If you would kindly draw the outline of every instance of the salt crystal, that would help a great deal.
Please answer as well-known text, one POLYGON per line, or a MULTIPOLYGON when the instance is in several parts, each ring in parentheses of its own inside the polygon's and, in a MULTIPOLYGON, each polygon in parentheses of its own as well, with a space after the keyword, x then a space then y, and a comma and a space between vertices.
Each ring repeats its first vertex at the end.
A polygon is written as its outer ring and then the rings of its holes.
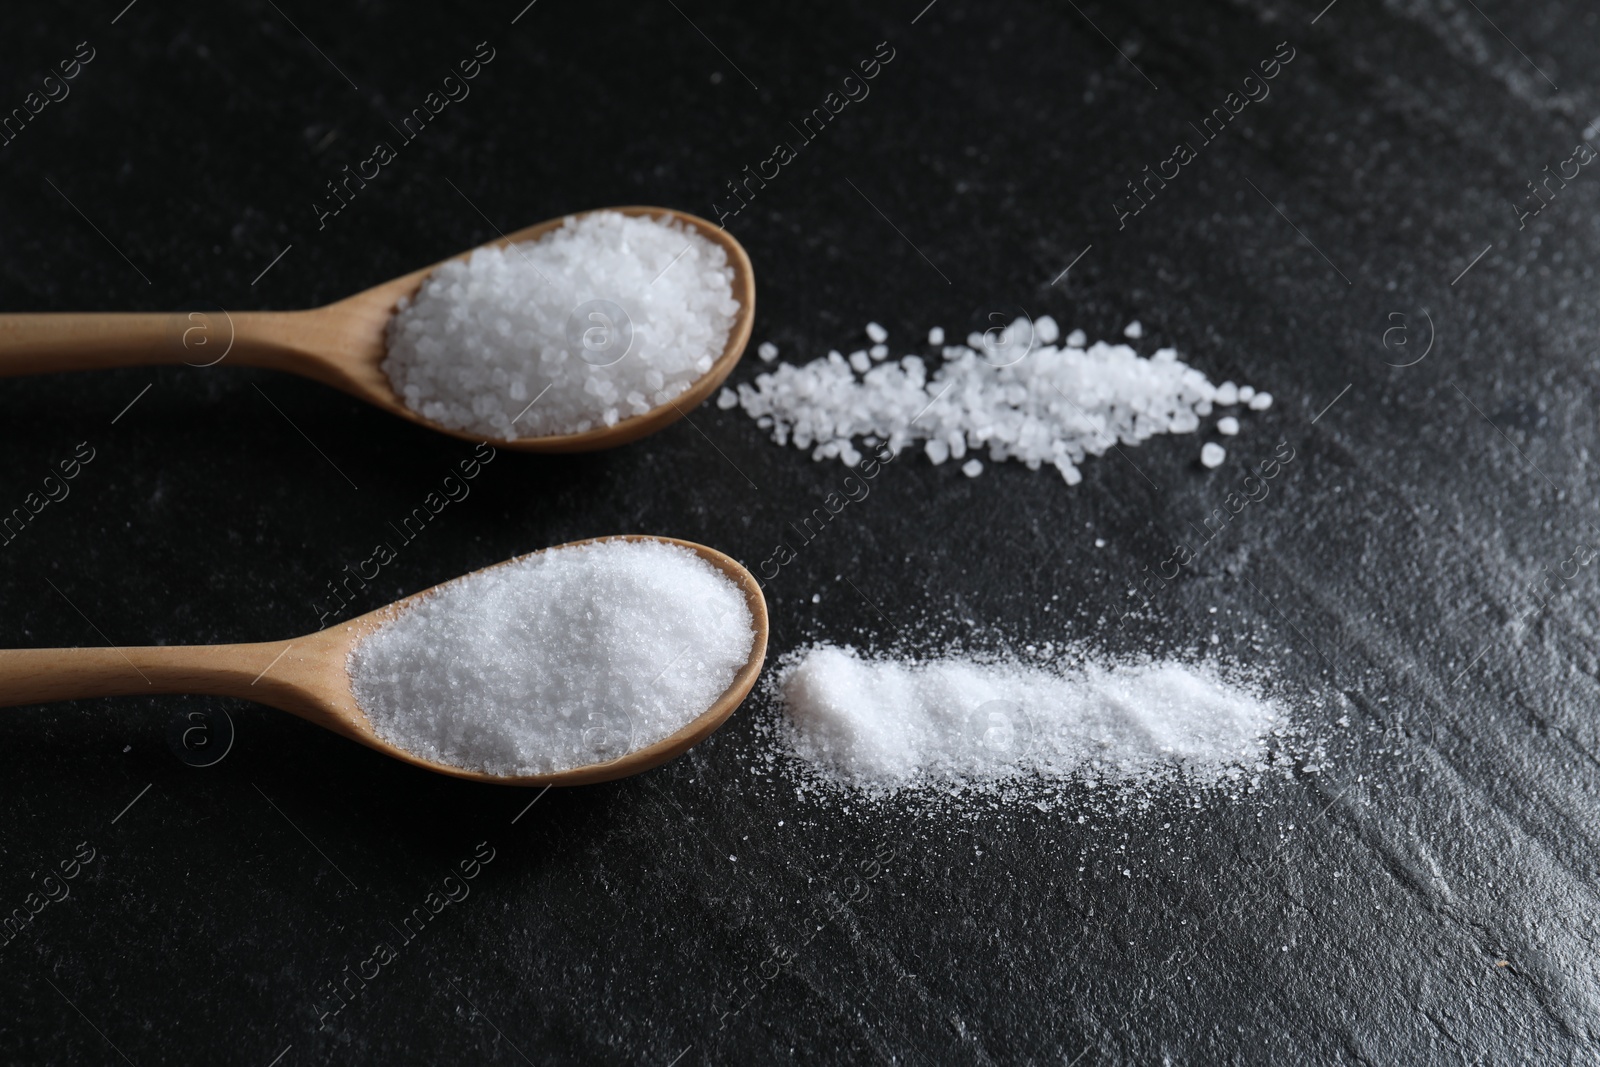
POLYGON ((777 358, 779 351, 776 345, 770 342, 762 342, 758 347, 757 351, 760 359, 764 362, 771 362, 777 358))
POLYGON ((1240 429, 1240 425, 1237 418, 1229 415, 1218 420, 1217 427, 1217 431, 1221 434, 1227 436, 1237 435, 1240 429))
POLYGON ((1216 388, 1215 403, 1220 406, 1231 406, 1239 403, 1239 388, 1233 381, 1225 381, 1216 388))
POLYGON ((942 327, 935 326, 930 329, 927 336, 928 344, 935 346, 939 346, 944 344, 945 338, 945 332, 942 327))
POLYGON ((1223 446, 1214 442, 1207 442, 1202 447, 1200 455, 1200 461, 1206 468, 1215 468, 1221 465, 1226 459, 1226 451, 1223 446))
POLYGON ((1273 400, 1271 393, 1267 392, 1258 392, 1250 400, 1248 406, 1251 410, 1260 411, 1264 411, 1268 409, 1272 406, 1273 400))
POLYGON ((877 361, 881 361, 886 358, 889 352, 887 345, 883 344, 874 344, 869 350, 869 355, 872 360, 877 361))
POLYGON ((966 344, 943 345, 939 357, 910 356, 873 363, 867 353, 855 352, 848 360, 837 352, 803 365, 782 363, 737 387, 740 407, 779 443, 807 449, 817 461, 847 457, 857 441, 886 442, 893 452, 920 443, 933 464, 966 461, 969 448, 991 463, 1014 458, 1034 470, 1052 465, 1069 487, 1082 482, 1081 463, 1118 445, 1137 445, 1156 435, 1195 433, 1225 393, 1168 347, 1143 358, 1129 345, 1097 342, 1081 348, 1082 331, 1074 331, 1063 348, 1042 339, 1060 332, 1054 320, 1044 316, 1033 322, 1020 317, 1005 329, 1013 342, 1001 344, 991 334, 971 333, 966 344))
POLYGON ((666 542, 609 540, 548 550, 450 582, 385 623, 353 647, 347 666, 355 698, 380 738, 424 759, 499 776, 546 774, 614 759, 668 737, 712 707, 749 657, 755 629, 741 588, 690 549, 666 542))
POLYGON ((866 327, 866 332, 870 340, 876 343, 883 343, 887 338, 888 334, 886 328, 875 322, 869 322, 866 327))
POLYGON ((1073 780, 1125 785, 1182 776, 1200 784, 1219 784, 1246 772, 1270 767, 1270 742, 1289 727, 1288 716, 1271 703, 1205 665, 1169 661, 1085 662, 1059 667, 957 656, 926 660, 868 659, 849 648, 823 645, 799 652, 783 667, 778 684, 784 715, 783 737, 790 750, 829 783, 875 795, 919 787, 945 792, 990 791, 1025 778, 1054 782, 1073 780))
POLYGON ((1082 329, 1075 329, 1066 336, 1065 344, 1068 348, 1083 349, 1087 344, 1087 334, 1082 329))
POLYGON ((720 392, 717 399, 717 407, 723 410, 727 410, 738 406, 738 396, 731 389, 723 388, 720 392))
POLYGON ((1143 330, 1142 323, 1138 320, 1134 320, 1125 327, 1123 332, 1125 337, 1136 340, 1143 336, 1143 330))
POLYGON ((1053 344, 1060 338, 1060 331, 1058 323, 1050 316, 1046 315, 1041 317, 1033 322, 1033 329, 1035 338, 1044 344, 1053 344))
POLYGON ((961 467, 962 473, 969 478, 976 478, 983 472, 983 465, 981 461, 975 458, 967 461, 961 467))
POLYGON ((738 305, 732 294, 733 272, 721 247, 675 220, 602 211, 571 218, 539 239, 502 248, 482 248, 438 267, 390 319, 383 367, 399 399, 432 423, 497 439, 571 433, 619 418, 614 400, 636 390, 662 405, 687 390, 724 351, 738 305))
POLYGON ((1247 404, 1253 399, 1256 394, 1254 387, 1247 385, 1243 385, 1238 388, 1238 394, 1237 398, 1239 403, 1247 404))

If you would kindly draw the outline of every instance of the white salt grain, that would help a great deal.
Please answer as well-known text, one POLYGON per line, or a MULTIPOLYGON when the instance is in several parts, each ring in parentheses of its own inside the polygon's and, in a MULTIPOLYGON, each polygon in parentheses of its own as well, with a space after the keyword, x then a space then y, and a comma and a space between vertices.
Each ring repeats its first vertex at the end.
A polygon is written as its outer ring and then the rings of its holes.
POLYGON ((868 322, 865 332, 873 343, 881 343, 887 340, 888 334, 886 328, 875 322, 868 322))
POLYGON ((1134 320, 1125 327, 1123 332, 1125 337, 1136 340, 1142 338, 1143 334, 1143 330, 1142 323, 1138 320, 1134 320))
POLYGON ((928 344, 935 346, 939 346, 944 344, 945 338, 945 332, 942 327, 935 326, 930 329, 927 336, 928 344))
POLYGON ((1216 390, 1215 403, 1220 406, 1233 406, 1239 402, 1239 388, 1233 381, 1224 381, 1216 390))
POLYGON ((1237 399, 1239 403, 1249 404, 1256 394, 1255 389, 1249 385, 1243 385, 1238 388, 1237 399))
POLYGON ((962 465, 961 469, 963 474, 970 478, 976 478, 983 472, 983 466, 982 462, 976 459, 970 459, 962 465))
MULTIPOLYGON (((1079 465, 1119 444, 1137 445, 1155 435, 1195 433, 1224 393, 1169 347, 1144 357, 1126 344, 1086 343, 1082 331, 1073 331, 1062 348, 1045 339, 1060 336, 1056 321, 1046 316, 1032 322, 1021 316, 1003 329, 970 334, 965 345, 947 345, 932 362, 916 355, 873 364, 864 352, 846 358, 836 351, 804 365, 782 363, 737 388, 740 407, 779 443, 807 449, 817 461, 857 454, 856 440, 883 441, 894 454, 920 442, 931 463, 966 460, 968 452, 986 452, 988 461, 1018 460, 1034 469, 1050 465, 1070 487, 1083 481, 1079 465)), ((984 468, 967 463, 961 467, 970 477, 984 468)))
POLYGON ((1224 447, 1214 442, 1207 442, 1202 447, 1200 455, 1200 461, 1206 468, 1217 468, 1226 460, 1226 451, 1224 447))
POLYGON ((769 363, 776 359, 779 354, 779 351, 776 345, 770 342, 762 342, 758 347, 758 355, 761 360, 769 363))
POLYGON ((356 699, 380 738, 425 759, 495 775, 545 774, 614 759, 666 738, 706 711, 726 690, 751 651, 754 625, 741 588, 689 549, 664 542, 613 540, 550 550, 449 583, 364 638, 350 654, 348 669, 356 699))
POLYGON ((1267 392, 1258 392, 1250 400, 1248 406, 1251 410, 1260 411, 1264 411, 1268 409, 1272 406, 1273 400, 1271 393, 1267 392))
POLYGON ((739 305, 732 295, 733 272, 721 247, 673 220, 598 212, 572 218, 540 239, 503 248, 486 248, 440 266, 423 283, 415 297, 402 300, 388 326, 384 370, 405 406, 437 425, 500 439, 581 432, 642 414, 683 394, 722 354, 739 305))
POLYGON ((1227 681, 1211 666, 1168 662, 1126 664, 1086 663, 1062 668, 958 657, 919 661, 862 658, 854 649, 823 645, 802 652, 785 664, 778 686, 789 748, 827 782, 879 795, 910 787, 948 792, 991 791, 1026 778, 1126 785, 1179 777, 1203 785, 1241 780, 1273 765, 1270 739, 1290 726, 1286 715, 1252 691, 1227 681))
MULTIPOLYGON (((1221 434, 1227 436, 1233 436, 1239 434, 1240 426, 1238 419, 1232 416, 1227 416, 1218 420, 1217 427, 1217 431, 1221 434)), ((722 406, 720 399, 719 400, 719 406, 722 406)))

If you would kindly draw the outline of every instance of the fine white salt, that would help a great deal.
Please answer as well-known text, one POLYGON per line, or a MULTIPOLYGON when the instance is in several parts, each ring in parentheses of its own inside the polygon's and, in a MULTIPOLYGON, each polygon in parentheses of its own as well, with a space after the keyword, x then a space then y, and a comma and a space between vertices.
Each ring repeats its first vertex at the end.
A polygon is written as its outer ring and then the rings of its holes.
POLYGON ((1200 461, 1207 469, 1213 469, 1221 465, 1226 460, 1226 451, 1223 446, 1214 442, 1207 442, 1202 447, 1200 455, 1200 461))
POLYGON ((940 346, 944 344, 945 338, 945 332, 942 327, 934 326, 928 332, 927 339, 929 344, 933 346, 940 346))
POLYGON ((1233 436, 1239 434, 1240 426, 1238 419, 1232 416, 1227 416, 1218 420, 1217 427, 1218 432, 1225 436, 1233 436))
POLYGON ((1021 782, 1130 786, 1179 778, 1203 786, 1250 779, 1288 759, 1273 740, 1293 732, 1287 713, 1247 687, 1229 681, 1213 666, 1172 662, 1113 664, 1087 662, 1061 667, 959 657, 924 660, 870 659, 847 647, 821 645, 789 658, 778 682, 785 744, 824 782, 880 796, 907 788, 950 793, 1002 791, 1021 782))
POLYGON ((616 212, 597 212, 572 218, 539 239, 502 248, 485 248, 435 269, 412 298, 402 300, 388 327, 384 370, 404 404, 434 424, 499 439, 582 432, 640 415, 681 395, 721 357, 739 305, 732 295, 733 272, 721 247, 671 218, 630 217, 616 212))
POLYGON ((881 343, 887 340, 888 334, 886 329, 881 325, 875 322, 869 322, 864 330, 873 343, 881 343))
POLYGON ((930 362, 917 354, 875 363, 864 352, 845 357, 837 352, 803 365, 781 363, 736 388, 738 404, 779 443, 810 450, 814 460, 839 459, 853 466, 862 453, 857 440, 882 440, 894 454, 919 442, 932 464, 956 461, 970 477, 983 469, 967 462, 969 452, 985 451, 990 461, 1017 459, 1033 470, 1050 464, 1070 486, 1082 481, 1081 463, 1118 445, 1136 445, 1156 435, 1194 433, 1216 406, 1246 401, 1245 391, 1230 383, 1217 387, 1169 347, 1145 357, 1126 344, 1088 343, 1082 330, 1073 330, 1059 347, 1060 326, 1046 315, 1034 321, 1021 316, 1004 328, 970 334, 965 344, 951 344, 930 362))
POLYGON ((770 342, 762 342, 758 347, 758 356, 764 362, 770 363, 777 358, 779 351, 776 345, 770 342))
POLYGON ((545 774, 607 761, 665 739, 712 707, 749 657, 755 629, 741 588, 688 548, 663 542, 611 540, 550 550, 449 583, 386 623, 353 648, 347 666, 356 700, 382 739, 432 761, 500 776, 545 774))

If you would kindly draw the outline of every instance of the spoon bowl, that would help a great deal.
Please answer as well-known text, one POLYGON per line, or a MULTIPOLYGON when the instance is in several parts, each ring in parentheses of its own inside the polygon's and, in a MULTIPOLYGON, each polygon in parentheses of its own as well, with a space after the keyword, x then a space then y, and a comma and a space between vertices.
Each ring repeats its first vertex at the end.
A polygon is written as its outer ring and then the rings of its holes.
POLYGON ((471 442, 487 441, 502 449, 553 453, 590 451, 619 446, 660 430, 706 400, 723 383, 746 349, 753 327, 755 300, 754 268, 741 244, 729 232, 698 216, 664 207, 631 206, 599 209, 631 216, 666 217, 722 248, 733 271, 732 296, 740 305, 723 351, 710 368, 682 394, 643 413, 579 433, 499 439, 434 423, 405 405, 381 367, 386 351, 386 328, 401 299, 414 296, 428 276, 443 263, 470 257, 475 250, 533 241, 586 213, 553 219, 520 230, 323 307, 293 312, 85 313, 35 313, 0 315, 0 376, 161 364, 215 365, 225 362, 291 372, 334 387, 414 423, 471 442))
MULTIPOLYGON (((424 759, 381 738, 355 697, 347 665, 352 650, 381 626, 452 582, 443 583, 361 616, 302 637, 277 642, 225 645, 0 650, 0 707, 62 700, 133 694, 190 693, 239 698, 271 705, 396 759, 430 771, 476 781, 519 786, 567 786, 602 782, 637 774, 675 758, 716 730, 747 697, 764 662, 769 619, 759 583, 744 567, 727 555, 699 544, 666 537, 629 535, 619 538, 595 538, 553 547, 566 548, 609 540, 660 541, 690 549, 742 589, 755 629, 750 655, 721 696, 708 709, 665 738, 610 760, 541 775, 500 776, 424 759)), ((521 555, 483 570, 492 570, 529 558, 521 555)))

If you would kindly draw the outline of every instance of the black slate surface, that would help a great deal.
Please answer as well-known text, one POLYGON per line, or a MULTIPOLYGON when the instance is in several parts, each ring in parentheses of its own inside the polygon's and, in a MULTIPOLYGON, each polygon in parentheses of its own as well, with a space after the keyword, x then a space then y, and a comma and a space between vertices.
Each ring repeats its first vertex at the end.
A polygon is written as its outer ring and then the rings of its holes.
MULTIPOLYGON (((62 862, 79 875, 3 947, 0 1059, 16 1063, 948 1063, 1581 1062, 1596 1057, 1597 619, 1592 502, 1597 172, 1550 184, 1540 213, 1527 184, 1573 157, 1595 115, 1596 11, 1582 4, 1455 0, 895 5, 529 4, 113 3, 0 13, 0 108, 9 113, 87 41, 79 76, 0 149, 0 311, 290 308, 326 302, 530 222, 599 205, 654 202, 706 214, 882 41, 894 54, 872 85, 727 223, 758 265, 757 337, 798 358, 854 344, 871 318, 904 343, 936 323, 958 334, 1020 307, 1110 337, 1133 317, 1213 378, 1250 381, 1276 394, 1213 473, 1197 467, 1197 438, 1162 439, 1088 464, 1081 487, 1004 463, 974 481, 909 454, 767 585, 775 656, 817 638, 902 650, 1074 640, 1116 652, 1209 650, 1264 665, 1331 757, 1238 801, 1173 790, 1121 811, 1080 790, 1051 813, 1019 807, 976 814, 807 800, 762 761, 766 697, 680 761, 631 781, 539 796, 433 778, 259 706, 196 698, 124 698, 15 709, 0 717, 0 908, 20 908, 62 862), (1118 626, 1128 590, 1282 442, 1297 458, 1144 612, 1118 626), (325 183, 365 158, 482 41, 494 56, 478 77, 346 207, 318 223, 325 183), (1294 56, 1214 141, 1193 128, 1282 48, 1294 56), (471 891, 402 944, 395 925, 476 855, 471 891), (1125 220, 1127 187, 1187 139, 1196 157, 1125 220), (383 942, 402 946, 337 1015, 327 989, 383 942), (197 722, 219 746, 228 720, 236 735, 220 763, 189 766, 168 742, 197 722)), ((265 641, 315 629, 327 582, 358 561, 470 451, 313 383, 221 364, 8 380, 0 390, 0 510, 16 506, 82 446, 94 459, 0 554, 0 646, 265 641)), ((756 567, 845 472, 772 445, 743 415, 706 405, 657 437, 603 455, 498 457, 347 613, 547 543, 638 530, 704 541, 756 567)))

